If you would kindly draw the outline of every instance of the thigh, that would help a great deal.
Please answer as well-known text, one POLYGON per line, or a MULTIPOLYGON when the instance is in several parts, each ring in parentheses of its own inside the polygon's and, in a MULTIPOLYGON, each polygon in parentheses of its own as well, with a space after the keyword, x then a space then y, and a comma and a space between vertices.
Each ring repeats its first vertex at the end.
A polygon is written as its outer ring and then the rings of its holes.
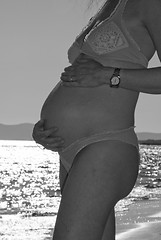
POLYGON ((95 189, 97 182, 98 188, 102 188, 106 193, 106 188, 110 186, 115 187, 110 189, 110 193, 112 191, 119 200, 127 196, 130 192, 134 186, 137 178, 138 174, 140 159, 139 153, 137 148, 130 144, 115 140, 107 140, 99 142, 93 143, 87 146, 82 150, 78 153, 74 160, 73 165, 70 171, 69 176, 66 182, 69 188, 72 183, 73 186, 77 186, 76 190, 78 193, 79 186, 84 186, 87 191, 93 188, 95 189), (83 183, 90 180, 96 181, 91 184, 83 185, 83 183), (72 182, 75 177, 76 182, 72 182))
POLYGON ((62 239, 70 240, 74 239, 83 240, 101 240, 108 217, 112 209, 117 202, 119 200, 124 197, 130 192, 136 181, 138 170, 138 153, 135 147, 118 141, 102 141, 104 142, 95 143, 88 146, 78 153, 74 161, 72 168, 69 173, 64 189, 56 223, 54 236, 54 240, 64 240, 62 239))
POLYGON ((103 235, 101 240, 109 240, 107 239, 111 240, 115 240, 115 212, 114 208, 113 208, 110 213, 108 218, 106 224, 103 235))

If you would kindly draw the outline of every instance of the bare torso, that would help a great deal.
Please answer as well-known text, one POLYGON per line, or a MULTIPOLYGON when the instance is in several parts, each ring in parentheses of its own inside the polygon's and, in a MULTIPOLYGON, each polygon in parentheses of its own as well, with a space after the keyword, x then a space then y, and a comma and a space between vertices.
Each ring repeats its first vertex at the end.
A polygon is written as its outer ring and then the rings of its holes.
MULTIPOLYGON (((100 132, 104 130, 109 131, 127 128, 134 125, 134 113, 139 94, 138 92, 131 91, 120 88, 116 89, 110 88, 109 85, 102 85, 98 87, 92 88, 66 87, 59 83, 58 84, 49 95, 42 108, 41 117, 46 120, 45 127, 49 128, 56 125, 59 129, 59 135, 65 139, 65 146, 67 146, 71 143, 80 138, 88 136, 92 134, 100 132)), ((123 18, 128 29, 131 34, 140 47, 143 54, 149 59, 150 59, 155 50, 151 39, 143 23, 143 17, 141 13, 140 6, 142 0, 129 0, 124 13, 123 18)))

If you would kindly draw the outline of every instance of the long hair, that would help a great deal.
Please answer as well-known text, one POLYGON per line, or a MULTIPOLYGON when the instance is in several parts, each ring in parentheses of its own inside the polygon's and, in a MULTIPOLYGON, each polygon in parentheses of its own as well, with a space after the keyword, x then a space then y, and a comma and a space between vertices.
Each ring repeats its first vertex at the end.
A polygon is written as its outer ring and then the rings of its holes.
POLYGON ((98 9, 99 8, 104 8, 105 5, 106 8, 106 17, 107 17, 114 12, 117 6, 122 1, 120 0, 88 0, 87 7, 88 11, 89 10, 95 7, 98 9))
POLYGON ((90 9, 94 7, 97 7, 103 5, 101 6, 105 5, 110 7, 111 5, 112 7, 112 8, 117 6, 117 4, 121 1, 119 0, 88 0, 87 6, 89 10, 90 9))

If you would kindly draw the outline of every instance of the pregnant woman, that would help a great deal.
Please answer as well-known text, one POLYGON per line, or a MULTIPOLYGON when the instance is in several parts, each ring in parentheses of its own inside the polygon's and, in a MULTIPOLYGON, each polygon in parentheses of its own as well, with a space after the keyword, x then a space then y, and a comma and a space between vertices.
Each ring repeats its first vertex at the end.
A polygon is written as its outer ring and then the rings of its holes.
POLYGON ((129 194, 133 187, 137 178, 139 163, 138 143, 134 128, 134 113, 139 94, 139 92, 154 94, 161 94, 161 68, 147 69, 148 63, 156 50, 161 60, 161 0, 112 0, 105 2, 103 6, 89 22, 87 26, 76 39, 68 52, 69 59, 71 66, 67 67, 61 76, 61 80, 48 97, 43 106, 41 113, 41 121, 34 125, 33 138, 46 148, 58 152, 60 156, 60 182, 62 197, 58 213, 53 239, 58 240, 115 240, 115 224, 114 207, 117 202, 129 194))

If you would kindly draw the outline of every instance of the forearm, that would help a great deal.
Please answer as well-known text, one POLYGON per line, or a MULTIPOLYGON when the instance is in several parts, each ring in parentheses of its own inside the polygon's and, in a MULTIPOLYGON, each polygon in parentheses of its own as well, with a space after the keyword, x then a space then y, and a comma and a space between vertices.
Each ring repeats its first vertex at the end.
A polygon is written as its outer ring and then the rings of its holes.
POLYGON ((140 69, 121 69, 120 74, 121 79, 120 86, 122 88, 139 92, 147 93, 152 94, 161 94, 161 67, 156 67, 158 68, 140 69))
POLYGON ((129 69, 124 70, 124 69, 120 71, 121 76, 121 80, 120 87, 130 89, 128 90, 132 90, 145 93, 154 94, 161 94, 161 67, 157 67, 159 68, 142 69, 134 70, 127 70, 129 69))

